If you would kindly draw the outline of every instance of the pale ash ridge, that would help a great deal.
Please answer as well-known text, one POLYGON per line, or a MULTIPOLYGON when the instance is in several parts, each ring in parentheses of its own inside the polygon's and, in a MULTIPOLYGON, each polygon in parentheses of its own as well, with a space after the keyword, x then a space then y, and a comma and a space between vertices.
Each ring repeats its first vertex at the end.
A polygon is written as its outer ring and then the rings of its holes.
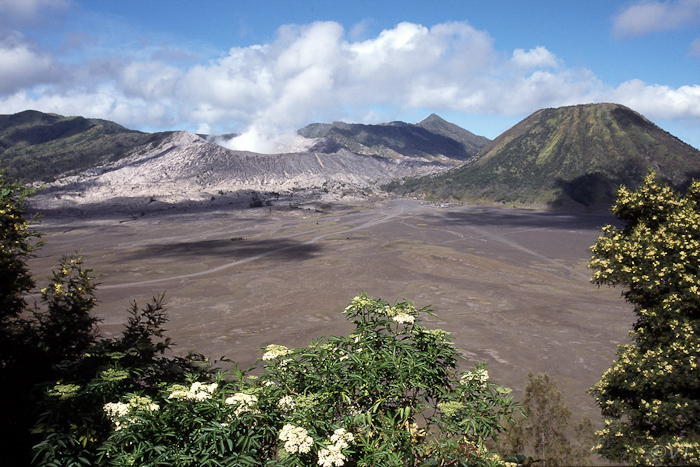
POLYGON ((419 176, 445 171, 452 164, 405 157, 397 158, 356 154, 343 148, 334 153, 306 152, 268 155, 228 149, 185 131, 174 133, 159 144, 138 147, 123 159, 88 170, 77 175, 64 177, 47 185, 35 202, 38 209, 51 209, 108 203, 112 204, 161 202, 173 204, 188 201, 201 201, 229 193, 249 191, 280 192, 332 186, 345 186, 360 189, 408 176, 419 176))

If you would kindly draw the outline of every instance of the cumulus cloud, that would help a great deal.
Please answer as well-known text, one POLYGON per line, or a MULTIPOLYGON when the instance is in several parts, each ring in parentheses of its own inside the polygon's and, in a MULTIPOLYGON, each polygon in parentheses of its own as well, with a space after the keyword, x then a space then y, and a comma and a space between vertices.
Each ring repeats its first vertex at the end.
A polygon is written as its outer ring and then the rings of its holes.
POLYGON ((613 34, 620 38, 635 37, 657 32, 682 28, 694 24, 700 23, 700 2, 696 0, 669 0, 667 1, 641 1, 630 5, 613 18, 613 34))
POLYGON ((697 85, 672 88, 632 80, 615 88, 603 84, 589 69, 566 67, 566 63, 542 45, 531 49, 514 49, 510 55, 496 49, 491 35, 462 21, 426 26, 405 21, 370 38, 357 39, 336 22, 316 22, 308 25, 283 25, 270 43, 231 48, 213 61, 194 63, 179 56, 169 59, 167 54, 132 54, 128 48, 119 53, 78 61, 71 55, 70 66, 61 64, 61 58, 41 53, 21 38, 11 42, 0 42, 0 62, 16 64, 0 69, 0 113, 10 113, 32 108, 54 113, 107 118, 133 128, 146 130, 188 128, 208 133, 237 133, 241 136, 224 144, 232 148, 262 152, 273 151, 281 144, 291 144, 288 134, 309 123, 338 120, 370 122, 385 121, 412 109, 512 115, 528 114, 540 108, 591 102, 621 102, 651 117, 697 118, 700 111, 697 85), (52 78, 48 70, 63 67, 66 76, 52 78))
POLYGON ((36 50, 19 35, 15 34, 7 37, 0 42, 0 89, 0 93, 10 93, 45 82, 55 77, 58 66, 53 63, 51 57, 36 50))
POLYGON ((524 49, 515 49, 512 57, 510 61, 515 65, 522 68, 543 67, 550 67, 554 68, 558 66, 558 62, 555 55, 553 54, 544 47, 539 46, 534 49, 530 49, 527 53, 524 49))
POLYGON ((144 99, 150 101, 170 98, 174 93, 175 87, 182 74, 179 69, 167 65, 159 61, 152 61, 148 62, 136 62, 128 63, 125 67, 121 69, 119 78, 121 90, 122 88, 126 95, 144 99))
POLYGON ((651 116, 662 119, 693 119, 700 122, 700 85, 686 85, 675 89, 668 86, 654 84, 650 85, 635 79, 623 83, 611 92, 610 95, 613 101, 626 105, 645 115, 651 116))
POLYGON ((57 114, 72 116, 76 115, 102 118, 115 121, 130 128, 168 128, 182 123, 178 119, 177 108, 166 102, 147 102, 142 99, 126 97, 121 90, 116 88, 111 84, 104 84, 92 90, 80 89, 58 93, 44 86, 37 87, 30 92, 22 90, 11 95, 0 98, 0 113, 14 113, 29 109, 34 109, 57 114))

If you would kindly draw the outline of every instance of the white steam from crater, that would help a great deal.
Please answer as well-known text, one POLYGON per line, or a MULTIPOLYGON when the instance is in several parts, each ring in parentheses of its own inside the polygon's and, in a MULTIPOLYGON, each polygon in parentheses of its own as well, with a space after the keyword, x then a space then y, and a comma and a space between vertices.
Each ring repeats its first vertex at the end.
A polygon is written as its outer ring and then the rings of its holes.
POLYGON ((219 138, 215 138, 215 142, 221 146, 234 150, 243 151, 248 151, 263 154, 273 154, 305 152, 315 143, 314 139, 305 138, 295 133, 267 133, 261 132, 257 127, 252 127, 242 134, 230 139, 219 138))

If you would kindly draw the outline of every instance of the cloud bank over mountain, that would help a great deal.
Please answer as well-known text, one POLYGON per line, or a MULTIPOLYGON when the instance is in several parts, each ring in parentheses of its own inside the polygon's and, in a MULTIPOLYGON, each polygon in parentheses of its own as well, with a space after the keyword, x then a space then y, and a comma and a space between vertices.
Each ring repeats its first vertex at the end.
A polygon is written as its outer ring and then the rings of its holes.
MULTIPOLYGON (((132 128, 151 130, 177 128, 239 133, 238 150, 246 143, 255 149, 272 134, 288 133, 310 122, 341 120, 374 123, 412 109, 498 115, 524 115, 540 108, 594 102, 618 102, 652 118, 688 120, 700 125, 700 84, 674 86, 633 79, 614 85, 602 81, 594 71, 581 66, 571 66, 544 45, 507 50, 499 49, 493 36, 463 20, 426 26, 404 21, 367 39, 334 21, 282 25, 268 42, 230 48, 207 60, 194 46, 138 41, 105 52, 106 37, 79 36, 59 29, 63 47, 47 48, 5 21, 0 24, 0 62, 12 65, 0 67, 0 113, 12 113, 27 109, 107 118, 132 128)), ((688 25, 688 12, 695 1, 636 3, 615 17, 612 32, 624 37, 688 25)), ((36 25, 70 13, 71 1, 6 0, 0 11, 22 19, 22 25, 36 25)))

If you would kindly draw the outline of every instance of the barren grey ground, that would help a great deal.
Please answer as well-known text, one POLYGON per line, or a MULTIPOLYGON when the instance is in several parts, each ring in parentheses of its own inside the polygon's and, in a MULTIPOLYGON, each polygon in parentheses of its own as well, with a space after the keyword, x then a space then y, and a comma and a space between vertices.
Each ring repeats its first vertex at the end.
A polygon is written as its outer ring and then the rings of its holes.
POLYGON ((471 206, 440 207, 411 200, 388 200, 362 206, 335 204, 326 212, 289 207, 169 213, 139 217, 71 219, 44 218, 41 227, 46 245, 31 263, 42 288, 61 255, 81 250, 86 264, 100 276, 98 315, 103 319, 101 330, 106 336, 120 332, 131 299, 143 304, 153 296, 166 291, 170 320, 167 327, 181 353, 193 348, 215 359, 224 356, 248 365, 261 356, 260 347, 272 343, 295 347, 307 345, 312 338, 351 331, 340 311, 361 291, 384 300, 409 299, 419 307, 431 305, 439 319, 428 319, 424 324, 452 332, 457 346, 469 357, 469 366, 486 360, 493 380, 521 391, 528 370, 552 374, 577 413, 585 412, 597 418, 598 411, 587 391, 611 364, 617 345, 626 341, 634 316, 617 289, 599 289, 589 282, 588 249, 610 217, 471 206))

